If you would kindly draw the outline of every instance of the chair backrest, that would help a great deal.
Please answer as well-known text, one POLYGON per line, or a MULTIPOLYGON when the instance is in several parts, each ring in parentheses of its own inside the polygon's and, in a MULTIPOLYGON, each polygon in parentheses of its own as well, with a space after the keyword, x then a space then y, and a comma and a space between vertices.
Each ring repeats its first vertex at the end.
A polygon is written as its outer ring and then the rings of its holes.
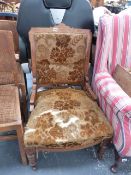
POLYGON ((15 53, 19 53, 19 48, 18 35, 16 27, 16 23, 18 22, 11 20, 0 20, 0 30, 4 30, 11 31, 13 35, 14 46, 15 52, 15 53))
POLYGON ((91 42, 91 37, 92 35, 90 31, 86 29, 75 29, 68 27, 63 24, 62 24, 52 28, 32 28, 29 34, 31 46, 32 62, 32 68, 33 76, 37 81, 37 85, 40 87, 44 86, 57 85, 69 84, 78 85, 83 85, 85 76, 87 76, 88 70, 88 66, 90 54, 91 42))
POLYGON ((0 30, 0 85, 11 84, 16 84, 17 86, 17 70, 15 56, 14 50, 14 46, 12 33, 13 32, 9 31, 0 30))
POLYGON ((111 74, 113 73, 117 64, 118 64, 126 68, 131 68, 131 14, 120 14, 116 15, 110 16, 107 15, 102 18, 101 19, 99 25, 97 43, 96 48, 95 65, 94 69, 94 73, 102 71, 107 71, 111 74))
MULTIPOLYGON (((93 33, 94 31, 94 23, 92 9, 89 1, 87 0, 22 0, 21 3, 19 10, 18 16, 17 29, 22 42, 21 43, 25 45, 25 48, 23 52, 27 50, 29 54, 30 52, 30 47, 29 42, 28 33, 31 27, 49 27, 54 26, 56 25, 56 21, 54 20, 55 16, 57 19, 57 14, 59 14, 58 17, 61 16, 61 9, 66 11, 65 12, 63 18, 61 22, 69 26, 77 28, 90 29, 93 33), (58 12, 52 13, 52 9, 58 10, 56 11, 58 12)), ((30 57, 30 54, 25 57, 30 57)), ((25 59, 26 63, 28 60, 25 59)))

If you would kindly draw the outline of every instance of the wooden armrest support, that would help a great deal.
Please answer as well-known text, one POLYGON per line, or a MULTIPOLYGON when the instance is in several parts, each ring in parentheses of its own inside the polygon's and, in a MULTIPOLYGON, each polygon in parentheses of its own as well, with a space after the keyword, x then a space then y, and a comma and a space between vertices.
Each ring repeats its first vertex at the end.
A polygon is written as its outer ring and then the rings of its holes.
POLYGON ((93 91, 92 90, 89 84, 88 83, 87 81, 85 84, 85 89, 87 96, 89 96, 93 101, 97 101, 97 97, 93 91))
POLYGON ((31 113, 34 108, 34 105, 36 97, 37 86, 36 85, 36 80, 37 79, 33 78, 33 84, 31 93, 30 102, 30 111, 31 113))

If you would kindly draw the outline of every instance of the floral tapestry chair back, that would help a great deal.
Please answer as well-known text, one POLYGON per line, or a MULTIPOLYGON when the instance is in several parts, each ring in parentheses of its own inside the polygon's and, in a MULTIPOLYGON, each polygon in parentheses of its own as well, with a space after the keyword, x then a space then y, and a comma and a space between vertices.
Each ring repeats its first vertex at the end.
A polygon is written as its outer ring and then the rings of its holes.
POLYGON ((63 24, 62 24, 57 27, 52 28, 48 29, 44 28, 44 29, 40 28, 35 29, 35 28, 31 29, 30 34, 30 41, 32 44, 32 61, 33 77, 36 77, 37 85, 40 86, 69 84, 74 85, 82 84, 84 81, 84 77, 86 72, 88 72, 88 65, 90 52, 91 38, 91 34, 89 30, 82 31, 78 29, 73 29, 68 27, 63 24), (75 30, 75 33, 72 32, 75 30))

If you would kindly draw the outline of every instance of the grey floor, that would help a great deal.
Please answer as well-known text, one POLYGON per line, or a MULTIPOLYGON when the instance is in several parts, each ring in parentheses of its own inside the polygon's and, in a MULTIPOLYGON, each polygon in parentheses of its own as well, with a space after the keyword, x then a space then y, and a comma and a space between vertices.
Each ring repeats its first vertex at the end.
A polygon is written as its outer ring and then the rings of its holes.
MULTIPOLYGON (((105 153, 103 160, 98 160, 97 155, 97 147, 93 147, 86 149, 78 151, 67 152, 61 153, 45 153, 43 152, 39 153, 38 164, 38 168, 35 172, 28 166, 24 166, 21 164, 19 152, 18 145, 17 141, 8 142, 0 142, 0 175, 53 175, 113 175, 110 171, 110 167, 114 161, 114 157, 113 148, 111 147, 108 148, 105 153)), ((120 175, 131 175, 131 160, 127 160, 122 165, 121 163, 119 171, 117 174, 120 175)), ((28 87, 29 92, 32 84, 31 79, 31 75, 27 73, 28 87)))
MULTIPOLYGON (((15 142, 0 142, 0 175, 53 175, 112 175, 112 174, 109 169, 109 168, 112 163, 114 159, 113 149, 112 148, 108 148, 105 153, 103 160, 99 161, 96 153, 97 148, 93 147, 86 149, 78 151, 67 152, 61 153, 39 153, 38 164, 38 168, 35 172, 28 166, 23 166, 20 161, 19 149, 18 148, 18 144, 15 140, 15 142)), ((120 167, 119 172, 116 174, 121 175, 131 175, 131 162, 129 159, 128 161, 123 163, 120 167)))

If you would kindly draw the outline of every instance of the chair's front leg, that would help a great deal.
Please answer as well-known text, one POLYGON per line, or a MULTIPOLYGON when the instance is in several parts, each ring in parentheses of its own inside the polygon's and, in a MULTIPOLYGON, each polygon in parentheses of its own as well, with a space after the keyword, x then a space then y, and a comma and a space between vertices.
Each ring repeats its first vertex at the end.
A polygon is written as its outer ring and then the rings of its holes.
POLYGON ((84 89, 88 97, 90 97, 93 101, 97 101, 97 97, 92 90, 88 82, 85 81, 84 85, 84 89))
POLYGON ((105 152, 105 150, 110 143, 111 143, 111 139, 106 139, 102 141, 99 146, 98 153, 98 157, 100 160, 104 158, 103 157, 105 152))
POLYGON ((110 169, 111 169, 111 172, 116 173, 117 173, 117 168, 118 170, 119 165, 122 161, 122 159, 119 155, 115 148, 114 149, 115 159, 115 163, 112 165, 110 169))
POLYGON ((36 170, 37 162, 36 149, 34 148, 27 148, 25 149, 26 153, 29 163, 29 165, 33 168, 31 169, 36 170))

